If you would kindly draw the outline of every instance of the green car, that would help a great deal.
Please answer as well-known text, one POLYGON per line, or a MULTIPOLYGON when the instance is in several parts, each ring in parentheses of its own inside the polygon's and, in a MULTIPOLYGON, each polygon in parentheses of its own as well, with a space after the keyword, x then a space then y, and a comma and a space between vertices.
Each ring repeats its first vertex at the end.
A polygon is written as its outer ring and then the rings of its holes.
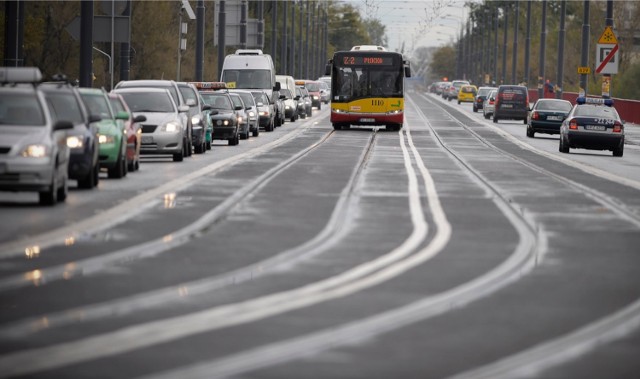
POLYGON ((128 120, 129 116, 127 112, 122 112, 114 113, 106 92, 104 89, 85 88, 78 88, 84 102, 91 115, 98 115, 102 120, 97 122, 99 143, 99 153, 100 167, 108 169, 108 178, 121 178, 127 175, 126 142, 126 134, 124 120, 128 120))

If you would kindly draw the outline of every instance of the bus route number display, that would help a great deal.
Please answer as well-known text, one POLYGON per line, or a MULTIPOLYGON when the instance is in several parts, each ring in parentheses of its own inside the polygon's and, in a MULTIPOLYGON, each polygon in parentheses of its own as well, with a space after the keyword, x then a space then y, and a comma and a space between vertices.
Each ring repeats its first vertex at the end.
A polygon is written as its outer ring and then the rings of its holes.
POLYGON ((347 66, 350 65, 354 65, 365 66, 369 65, 374 66, 389 66, 393 64, 393 61, 392 57, 372 56, 344 56, 342 60, 343 65, 347 66))

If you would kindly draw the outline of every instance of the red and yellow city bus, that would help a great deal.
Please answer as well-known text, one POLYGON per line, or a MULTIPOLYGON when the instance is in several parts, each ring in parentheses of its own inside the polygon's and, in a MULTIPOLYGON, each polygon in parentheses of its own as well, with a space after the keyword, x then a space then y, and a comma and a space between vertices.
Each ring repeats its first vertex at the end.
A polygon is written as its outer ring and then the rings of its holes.
POLYGON ((331 75, 331 122, 335 130, 348 128, 352 125, 376 125, 383 126, 390 130, 401 130, 404 119, 404 77, 410 77, 410 69, 408 61, 404 60, 402 54, 388 51, 380 47, 373 49, 363 49, 355 46, 351 51, 344 51, 336 52, 326 68, 326 75, 331 75))

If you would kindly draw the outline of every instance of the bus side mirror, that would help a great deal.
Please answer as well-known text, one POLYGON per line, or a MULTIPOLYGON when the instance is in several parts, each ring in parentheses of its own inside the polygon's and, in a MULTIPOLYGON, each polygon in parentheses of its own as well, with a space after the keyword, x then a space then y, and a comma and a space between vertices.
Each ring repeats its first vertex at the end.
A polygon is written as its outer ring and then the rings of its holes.
POLYGON ((279 92, 281 90, 281 86, 280 82, 276 82, 274 88, 273 86, 273 91, 275 91, 279 92))
POLYGON ((405 66, 404 70, 405 72, 405 77, 411 77, 411 71, 409 66, 405 66))

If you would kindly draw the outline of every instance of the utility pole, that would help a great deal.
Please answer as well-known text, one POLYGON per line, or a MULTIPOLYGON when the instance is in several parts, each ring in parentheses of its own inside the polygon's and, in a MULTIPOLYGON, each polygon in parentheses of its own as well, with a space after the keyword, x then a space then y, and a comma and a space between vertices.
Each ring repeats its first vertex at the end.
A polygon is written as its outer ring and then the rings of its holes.
POLYGON ((545 62, 546 40, 546 20, 547 2, 546 0, 542 0, 541 34, 540 43, 539 66, 538 89, 538 97, 539 99, 544 97, 545 62))
POLYGON ((503 38, 503 46, 502 67, 501 84, 506 84, 507 53, 508 29, 508 5, 505 5, 504 12, 504 25, 503 29, 504 33, 503 38))
MULTIPOLYGON (((582 36, 581 59, 581 67, 588 67, 589 41, 590 43, 590 10, 589 6, 590 2, 589 0, 585 0, 583 3, 583 17, 582 36)), ((580 89, 581 95, 586 97, 588 93, 588 74, 580 74, 580 89)))
MULTIPOLYGON (((603 74, 603 98, 612 98, 611 81, 611 74, 603 74), (605 82, 607 87, 605 92, 605 82)), ((614 24, 613 23, 613 0, 607 0, 606 9, 606 13, 605 26, 609 26, 613 29, 614 24)))
POLYGON ((527 21, 525 49, 524 72, 524 81, 528 87, 530 78, 529 76, 530 66, 529 62, 530 58, 531 30, 531 12, 532 0, 527 0, 527 21))
POLYGON ((492 84, 497 86, 498 70, 498 33, 499 15, 498 6, 494 4, 494 42, 493 47, 494 45, 493 60, 493 73, 492 84))
POLYGON ((562 98, 563 88, 563 79, 564 57, 565 28, 566 8, 566 0, 562 0, 561 3, 560 26, 558 37, 558 61, 557 72, 556 87, 555 96, 558 100, 562 98))
POLYGON ((512 84, 517 84, 518 82, 516 75, 517 60, 518 52, 518 34, 519 12, 519 3, 517 0, 515 3, 514 27, 513 49, 512 56, 512 74, 511 76, 512 80, 512 84))

